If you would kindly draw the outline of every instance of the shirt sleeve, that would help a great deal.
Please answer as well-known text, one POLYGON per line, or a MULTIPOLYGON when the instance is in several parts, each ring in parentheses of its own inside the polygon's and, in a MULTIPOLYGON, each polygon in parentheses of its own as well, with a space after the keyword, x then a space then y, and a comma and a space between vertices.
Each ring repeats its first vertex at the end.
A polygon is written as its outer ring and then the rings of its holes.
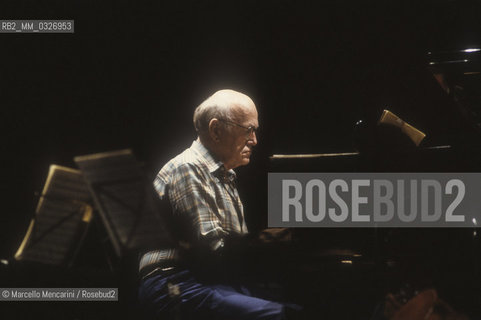
MULTIPOLYGON (((175 215, 180 215, 181 219, 190 223, 193 233, 193 241, 199 242, 195 244, 208 245, 213 251, 223 247, 226 234, 225 230, 221 226, 220 215, 215 198, 215 191, 210 185, 199 169, 194 165, 189 163, 185 163, 174 169, 172 173, 170 183, 167 189, 168 196, 172 206, 175 215)), ((163 192, 166 191, 164 186, 163 192)))

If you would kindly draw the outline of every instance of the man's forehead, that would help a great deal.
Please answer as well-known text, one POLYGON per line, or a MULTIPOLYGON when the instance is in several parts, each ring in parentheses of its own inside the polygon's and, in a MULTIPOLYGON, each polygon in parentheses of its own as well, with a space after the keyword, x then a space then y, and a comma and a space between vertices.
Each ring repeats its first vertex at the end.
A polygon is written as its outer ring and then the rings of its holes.
POLYGON ((235 105, 231 105, 230 112, 232 117, 240 121, 257 122, 257 111, 254 104, 247 105, 233 104, 235 105))

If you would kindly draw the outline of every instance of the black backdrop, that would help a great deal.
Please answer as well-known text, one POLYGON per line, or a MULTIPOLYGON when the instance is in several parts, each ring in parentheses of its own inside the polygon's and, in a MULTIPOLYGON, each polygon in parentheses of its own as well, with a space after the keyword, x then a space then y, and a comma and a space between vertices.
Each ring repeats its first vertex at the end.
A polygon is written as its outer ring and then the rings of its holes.
POLYGON ((192 111, 203 99, 220 88, 233 88, 251 95, 258 106, 262 130, 257 151, 250 166, 240 169, 241 184, 248 220, 254 230, 264 226, 266 201, 264 191, 268 156, 275 153, 352 151, 352 129, 356 120, 378 114, 386 106, 433 137, 433 143, 440 142, 457 128, 448 103, 426 70, 426 52, 433 49, 455 49, 479 44, 479 7, 473 3, 462 1, 386 1, 376 4, 366 1, 237 1, 89 1, 4 1, 0 6, 0 18, 5 19, 75 19, 75 34, 0 34, 0 75, 1 167, 0 256, 11 256, 20 242, 36 204, 35 191, 41 191, 50 163, 73 166, 73 156, 122 148, 132 148, 151 176, 168 160, 188 146, 195 137, 191 122, 192 111), (429 121, 431 111, 436 113, 435 121, 429 121))

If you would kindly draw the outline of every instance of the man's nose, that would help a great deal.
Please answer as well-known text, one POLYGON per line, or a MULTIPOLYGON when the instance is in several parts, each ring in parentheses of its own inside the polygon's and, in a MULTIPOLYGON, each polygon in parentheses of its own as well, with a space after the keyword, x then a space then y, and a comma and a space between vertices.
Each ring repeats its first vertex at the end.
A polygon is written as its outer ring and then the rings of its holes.
POLYGON ((257 138, 255 130, 248 139, 248 142, 247 142, 249 146, 253 146, 257 145, 257 138))

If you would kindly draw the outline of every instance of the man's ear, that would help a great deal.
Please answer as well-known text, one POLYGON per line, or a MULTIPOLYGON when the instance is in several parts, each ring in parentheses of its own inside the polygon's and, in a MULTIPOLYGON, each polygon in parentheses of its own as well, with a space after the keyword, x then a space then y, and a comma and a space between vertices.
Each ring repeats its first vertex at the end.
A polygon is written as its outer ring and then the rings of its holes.
POLYGON ((219 142, 220 140, 220 124, 218 119, 214 118, 210 120, 208 129, 210 138, 215 142, 219 142))

